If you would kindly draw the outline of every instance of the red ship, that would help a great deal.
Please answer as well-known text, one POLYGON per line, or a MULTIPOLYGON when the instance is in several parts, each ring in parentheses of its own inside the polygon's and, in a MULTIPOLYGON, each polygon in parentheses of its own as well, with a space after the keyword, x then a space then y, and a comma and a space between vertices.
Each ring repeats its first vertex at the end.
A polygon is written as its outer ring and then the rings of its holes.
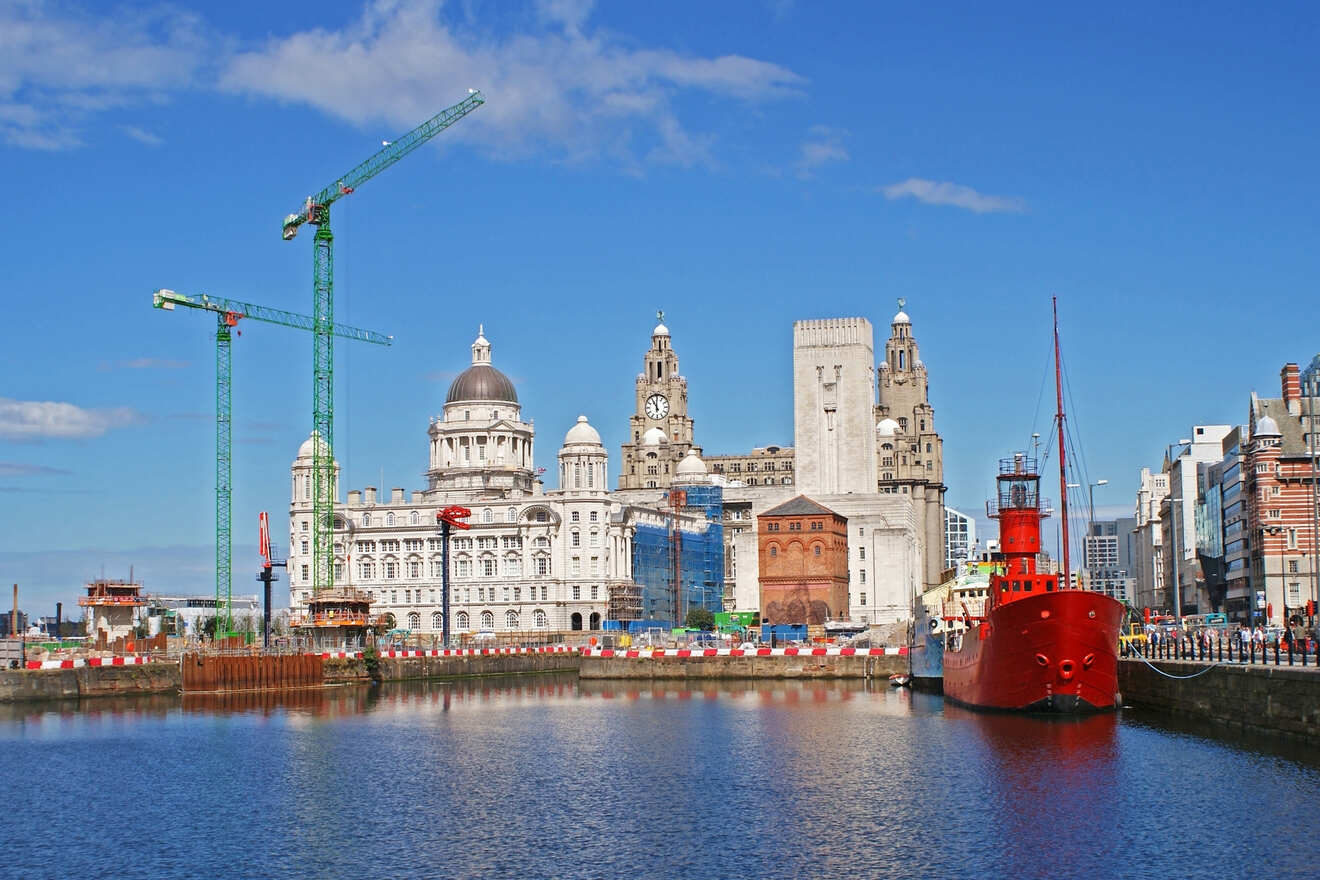
POLYGON ((1063 409, 1056 312, 1055 327, 1056 385, 1064 575, 1037 571, 1042 509, 1037 461, 1023 452, 1000 462, 995 501, 986 504, 989 517, 999 519, 1001 556, 982 609, 958 608, 967 628, 960 634, 951 636, 943 658, 944 696, 969 707, 1015 711, 1071 713, 1113 710, 1121 704, 1116 674, 1120 626, 1126 610, 1121 602, 1099 593, 1071 588, 1069 572, 1063 409))

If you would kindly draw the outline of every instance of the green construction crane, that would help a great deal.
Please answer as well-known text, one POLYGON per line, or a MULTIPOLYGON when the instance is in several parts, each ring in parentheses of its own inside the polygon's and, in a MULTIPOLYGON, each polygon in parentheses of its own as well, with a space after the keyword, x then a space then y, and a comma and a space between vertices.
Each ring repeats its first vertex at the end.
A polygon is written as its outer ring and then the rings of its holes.
MULTIPOLYGON (((312 317, 257 305, 205 295, 189 296, 167 289, 158 289, 153 294, 153 308, 172 310, 179 306, 213 312, 217 316, 216 353, 216 635, 232 631, 231 516, 231 330, 243 318, 312 331, 317 324, 312 317)), ((332 325, 329 332, 348 339, 390 346, 394 337, 343 325, 332 325)), ((326 444, 313 443, 318 450, 326 444)))
POLYGON ((282 226, 282 238, 292 240, 302 224, 311 223, 317 227, 314 239, 314 323, 313 428, 326 443, 314 445, 313 470, 313 565, 312 569, 314 593, 329 588, 334 581, 331 561, 333 490, 331 446, 333 442, 333 266, 332 253, 333 237, 330 227, 330 206, 483 104, 485 100, 479 91, 469 90, 468 98, 443 111, 393 142, 385 142, 382 149, 327 187, 307 198, 299 212, 286 216, 282 226))

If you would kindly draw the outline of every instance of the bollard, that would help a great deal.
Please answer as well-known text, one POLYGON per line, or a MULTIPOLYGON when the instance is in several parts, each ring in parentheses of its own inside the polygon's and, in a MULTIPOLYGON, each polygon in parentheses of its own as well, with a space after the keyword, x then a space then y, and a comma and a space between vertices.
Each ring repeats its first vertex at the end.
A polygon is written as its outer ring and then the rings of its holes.
POLYGON ((1291 639, 1289 639, 1287 645, 1288 666, 1293 666, 1293 651, 1292 649, 1293 643, 1291 639))
POLYGON ((1275 659, 1275 664, 1277 667, 1280 663, 1280 639, 1276 639, 1276 642, 1274 647, 1275 659))

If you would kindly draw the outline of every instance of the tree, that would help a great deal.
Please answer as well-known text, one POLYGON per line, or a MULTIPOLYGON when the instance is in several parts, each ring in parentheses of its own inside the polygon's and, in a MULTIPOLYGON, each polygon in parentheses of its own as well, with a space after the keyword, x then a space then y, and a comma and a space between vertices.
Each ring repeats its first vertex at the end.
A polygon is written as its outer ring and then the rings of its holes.
POLYGON ((696 629, 706 631, 714 630, 715 624, 715 620, 713 612, 703 607, 691 607, 688 612, 685 621, 685 626, 690 629, 696 629))

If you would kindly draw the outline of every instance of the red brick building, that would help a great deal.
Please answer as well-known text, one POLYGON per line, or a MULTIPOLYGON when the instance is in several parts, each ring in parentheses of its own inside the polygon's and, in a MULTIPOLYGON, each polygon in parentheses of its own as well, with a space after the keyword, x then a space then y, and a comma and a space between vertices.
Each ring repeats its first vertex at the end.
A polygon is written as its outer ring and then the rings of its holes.
POLYGON ((847 618, 849 605, 848 576, 847 519, 801 495, 759 515, 757 528, 762 622, 769 624, 822 624, 828 619, 847 618))
POLYGON ((1258 609, 1267 623, 1277 624, 1305 617, 1306 601, 1317 598, 1314 563, 1317 554, 1315 482, 1313 464, 1320 418, 1320 402, 1303 397, 1297 364, 1289 363, 1281 371, 1281 399, 1264 399, 1252 394, 1249 416, 1250 436, 1246 454, 1247 526, 1250 554, 1250 577, 1253 590, 1265 594, 1265 606, 1258 609), (1316 424, 1310 423, 1313 412, 1316 424))

